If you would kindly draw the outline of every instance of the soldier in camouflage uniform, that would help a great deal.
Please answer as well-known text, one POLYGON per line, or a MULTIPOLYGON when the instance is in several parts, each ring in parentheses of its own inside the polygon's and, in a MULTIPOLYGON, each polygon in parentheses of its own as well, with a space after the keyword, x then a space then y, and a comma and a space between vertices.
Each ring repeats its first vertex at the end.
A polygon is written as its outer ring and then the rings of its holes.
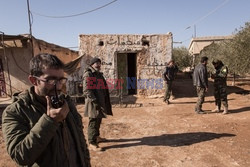
POLYGON ((214 79, 214 93, 216 108, 211 112, 220 112, 221 107, 221 103, 223 105, 224 109, 223 114, 227 114, 228 112, 228 108, 227 91, 227 82, 226 84, 227 79, 228 69, 222 62, 223 61, 217 60, 213 60, 212 64, 214 65, 215 71, 212 73, 211 78, 214 79))

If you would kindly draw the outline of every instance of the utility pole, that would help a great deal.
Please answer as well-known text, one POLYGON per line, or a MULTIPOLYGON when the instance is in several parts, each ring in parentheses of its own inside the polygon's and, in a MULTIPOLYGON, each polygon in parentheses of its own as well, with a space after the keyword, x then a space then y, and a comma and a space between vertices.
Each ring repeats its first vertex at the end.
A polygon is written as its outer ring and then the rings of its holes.
MULTIPOLYGON (((194 23, 193 27, 194 25, 194 34, 192 35, 194 39, 196 36, 196 25, 194 23)), ((188 26, 185 30, 192 28, 190 27, 192 26, 188 26)))
POLYGON ((194 25, 194 38, 196 38, 196 25, 194 25))
POLYGON ((30 0, 27 0, 27 6, 28 12, 29 26, 30 37, 31 47, 32 57, 34 57, 33 40, 32 29, 31 19, 30 15, 31 16, 30 8, 29 1, 30 0))

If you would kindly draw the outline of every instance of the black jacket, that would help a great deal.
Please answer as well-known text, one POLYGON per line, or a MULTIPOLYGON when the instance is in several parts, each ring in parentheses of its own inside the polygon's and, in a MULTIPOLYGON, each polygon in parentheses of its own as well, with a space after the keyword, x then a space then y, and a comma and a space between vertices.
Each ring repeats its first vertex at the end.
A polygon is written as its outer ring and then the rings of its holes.
POLYGON ((208 88, 208 78, 207 69, 206 65, 200 63, 200 64, 195 67, 193 75, 193 85, 197 87, 208 88))
POLYGON ((175 76, 178 71, 178 67, 175 65, 171 66, 167 66, 163 74, 163 77, 164 81, 173 81, 175 78, 175 76))

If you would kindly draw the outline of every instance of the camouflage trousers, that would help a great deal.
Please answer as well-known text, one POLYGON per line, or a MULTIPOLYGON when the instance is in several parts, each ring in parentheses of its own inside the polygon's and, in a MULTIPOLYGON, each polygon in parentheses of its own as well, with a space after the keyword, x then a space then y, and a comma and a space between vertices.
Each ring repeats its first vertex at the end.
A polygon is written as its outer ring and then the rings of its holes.
POLYGON ((225 85, 216 85, 215 83, 214 87, 214 91, 215 105, 219 107, 219 109, 221 108, 221 104, 226 107, 228 107, 227 92, 227 86, 225 85))
POLYGON ((164 101, 169 100, 170 97, 172 93, 172 85, 173 81, 168 81, 166 85, 165 95, 164 96, 164 100, 163 98, 164 101))
POLYGON ((102 118, 89 118, 88 131, 88 142, 92 144, 97 144, 96 138, 97 140, 97 138, 100 134, 100 127, 102 120, 102 118))
POLYGON ((202 110, 202 104, 204 103, 205 97, 205 88, 200 87, 196 87, 197 95, 198 97, 197 102, 195 107, 195 111, 198 112, 202 110))

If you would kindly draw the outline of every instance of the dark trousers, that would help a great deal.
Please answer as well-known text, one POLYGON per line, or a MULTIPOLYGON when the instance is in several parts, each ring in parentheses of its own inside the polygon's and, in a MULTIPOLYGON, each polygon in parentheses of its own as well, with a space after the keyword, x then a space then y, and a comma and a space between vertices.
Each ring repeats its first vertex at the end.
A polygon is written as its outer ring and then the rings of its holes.
POLYGON ((218 106, 220 110, 221 107, 221 103, 224 107, 228 107, 227 92, 227 86, 225 85, 214 85, 214 92, 215 102, 216 106, 218 106))
POLYGON ((167 81, 165 93, 163 101, 164 99, 164 101, 169 100, 170 97, 172 93, 172 82, 174 81, 167 81))
POLYGON ((97 144, 96 138, 97 140, 97 138, 100 134, 100 127, 102 120, 102 118, 89 118, 88 131, 88 142, 91 144, 97 144))
POLYGON ((198 112, 202 110, 202 104, 204 103, 205 97, 205 88, 200 87, 196 87, 197 93, 198 98, 197 101, 196 105, 195 110, 196 111, 198 112))

